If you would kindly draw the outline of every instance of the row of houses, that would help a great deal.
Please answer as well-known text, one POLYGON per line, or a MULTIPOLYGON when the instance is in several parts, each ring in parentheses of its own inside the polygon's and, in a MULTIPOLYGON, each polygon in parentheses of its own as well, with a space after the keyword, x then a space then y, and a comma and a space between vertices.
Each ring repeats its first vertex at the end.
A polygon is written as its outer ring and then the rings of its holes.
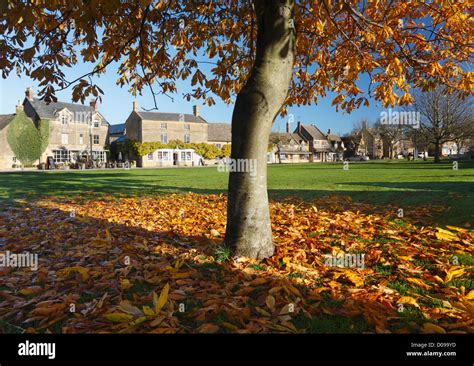
MULTIPOLYGON (((49 125, 49 140, 45 151, 35 164, 51 159, 56 164, 65 164, 80 159, 88 159, 104 162, 108 159, 117 159, 117 156, 110 156, 109 147, 127 140, 134 140, 141 143, 150 142, 160 142, 165 144, 171 141, 179 140, 185 143, 203 143, 212 144, 220 148, 231 143, 231 125, 227 123, 210 123, 200 114, 198 106, 193 106, 193 114, 152 112, 141 111, 137 102, 133 102, 131 113, 123 124, 111 125, 98 109, 98 104, 94 101, 88 105, 60 102, 47 103, 35 97, 32 88, 27 88, 23 102, 16 105, 16 113, 0 116, 0 169, 7 169, 19 164, 7 140, 8 127, 17 116, 25 114, 31 124, 38 128, 41 122, 47 121, 49 125)), ((330 133, 323 133, 316 126, 299 124, 292 133, 288 124, 286 133, 272 133, 270 137, 269 163, 284 162, 305 162, 332 161, 342 159, 344 147, 341 137, 330 133)), ((127 156, 122 159, 136 160, 139 167, 150 167, 172 165, 190 165, 197 162, 193 150, 163 149, 143 156, 127 156)))
MULTIPOLYGON (((49 127, 48 142, 46 149, 33 165, 50 160, 56 164, 64 164, 81 159, 105 162, 109 159, 116 159, 116 156, 110 156, 110 146, 129 139, 141 142, 158 142, 167 143, 173 140, 178 140, 188 143, 206 143, 213 144, 220 148, 224 145, 231 143, 231 133, 230 124, 220 123, 208 123, 199 113, 199 108, 195 106, 192 114, 148 112, 140 111, 137 102, 133 102, 133 108, 125 123, 117 125, 111 125, 99 111, 97 102, 93 101, 88 105, 60 102, 47 103, 35 97, 32 88, 27 88, 23 102, 17 104, 15 113, 6 115, 0 115, 0 169, 7 169, 21 165, 8 143, 7 132, 15 118, 26 117, 29 123, 37 128, 43 123, 47 122, 49 127)), ((190 162, 194 161, 194 156, 190 157, 190 151, 179 152, 177 158, 154 154, 144 157, 131 156, 126 158, 136 159, 139 166, 161 166, 163 161, 172 164, 181 161, 190 162)))
MULTIPOLYGON (((0 115, 0 169, 8 169, 19 163, 8 143, 7 134, 9 126, 19 115, 26 116, 29 122, 37 128, 46 120, 49 125, 49 134, 47 147, 37 162, 50 160, 57 164, 69 162, 80 159, 99 161, 115 160, 119 157, 110 154, 110 147, 117 146, 129 139, 142 143, 149 142, 160 142, 164 144, 177 140, 187 143, 203 143, 212 144, 220 148, 231 143, 231 126, 227 123, 210 123, 200 114, 198 106, 194 106, 192 114, 152 112, 142 111, 136 101, 132 104, 132 111, 124 123, 111 125, 98 109, 98 104, 94 101, 87 105, 59 102, 48 104, 34 96, 32 88, 27 88, 24 100, 16 106, 16 114, 0 115)), ((340 136, 329 131, 323 132, 315 125, 298 122, 295 129, 288 122, 285 133, 276 132, 270 133, 268 157, 268 163, 338 162, 350 156, 359 155, 374 158, 389 157, 388 145, 379 134, 365 123, 359 132, 350 136, 340 136)), ((192 149, 160 149, 142 157, 130 155, 121 158, 136 161, 138 167, 155 167, 171 165, 194 165, 203 162, 192 149)), ((395 145, 396 153, 406 153, 413 148, 408 141, 400 141, 395 145)), ((448 150, 444 145, 443 152, 448 150)))

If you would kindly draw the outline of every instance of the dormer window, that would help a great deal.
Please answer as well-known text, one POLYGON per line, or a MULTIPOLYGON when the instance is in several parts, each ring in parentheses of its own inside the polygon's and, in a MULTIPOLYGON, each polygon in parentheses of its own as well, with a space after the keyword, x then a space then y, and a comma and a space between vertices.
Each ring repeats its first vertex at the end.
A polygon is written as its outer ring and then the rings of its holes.
POLYGON ((58 113, 58 119, 62 126, 63 125, 67 125, 71 123, 72 121, 72 117, 71 113, 67 110, 64 110, 58 113))
POLYGON ((96 117, 95 117, 93 121, 94 128, 95 127, 99 127, 100 123, 99 119, 96 117))

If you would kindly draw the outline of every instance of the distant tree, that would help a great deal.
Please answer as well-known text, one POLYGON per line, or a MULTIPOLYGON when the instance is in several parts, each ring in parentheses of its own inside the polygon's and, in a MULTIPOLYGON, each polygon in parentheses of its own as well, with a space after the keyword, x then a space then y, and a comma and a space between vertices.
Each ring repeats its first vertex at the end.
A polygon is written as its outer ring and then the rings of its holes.
POLYGON ((379 121, 375 123, 374 128, 378 133, 382 139, 384 144, 388 145, 389 154, 388 158, 393 159, 394 155, 394 146, 399 142, 407 138, 407 128, 401 125, 395 125, 383 124, 379 121))
POLYGON ((474 102, 472 97, 466 97, 455 92, 449 93, 443 86, 436 89, 424 92, 420 91, 416 93, 413 108, 421 114, 420 133, 425 136, 422 137, 434 145, 434 160, 436 163, 440 162, 441 150, 442 145, 449 141, 457 141, 469 139, 472 135, 473 124, 472 117, 474 114, 474 102))
POLYGON ((277 149, 276 153, 278 157, 278 161, 280 165, 282 163, 281 156, 281 152, 282 140, 280 135, 278 134, 274 136, 272 136, 270 137, 269 144, 269 151, 272 152, 275 147, 277 149))
POLYGON ((351 135, 355 136, 359 134, 364 129, 364 125, 365 126, 369 127, 370 125, 369 121, 366 119, 362 119, 358 121, 353 123, 353 127, 351 133, 351 135))

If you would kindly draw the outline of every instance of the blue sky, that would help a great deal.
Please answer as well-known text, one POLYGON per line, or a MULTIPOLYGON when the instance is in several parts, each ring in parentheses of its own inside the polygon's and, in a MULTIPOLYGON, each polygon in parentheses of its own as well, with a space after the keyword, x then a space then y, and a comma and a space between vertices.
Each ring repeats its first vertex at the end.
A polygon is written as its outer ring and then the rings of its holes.
MULTIPOLYGON (((331 104, 334 95, 330 94, 325 98, 321 99, 317 105, 290 108, 289 113, 293 114, 295 123, 300 121, 306 124, 315 124, 324 132, 330 129, 334 132, 343 134, 352 130, 353 124, 365 118, 374 123, 382 110, 382 106, 371 99, 371 107, 362 107, 350 114, 339 112, 331 104)), ((115 84, 117 77, 115 65, 107 70, 107 73, 98 78, 93 79, 105 93, 102 103, 99 108, 101 112, 111 124, 124 123, 132 109, 133 96, 126 87, 121 88, 115 84)), ((202 105, 200 101, 187 101, 181 96, 191 89, 188 82, 178 81, 178 93, 174 95, 174 102, 166 96, 158 96, 157 101, 160 112, 192 113, 192 106, 196 104, 200 105, 200 114, 209 122, 226 122, 230 123, 233 109, 233 105, 227 105, 215 96, 217 104, 211 107, 202 105)), ((0 78, 0 114, 7 114, 14 113, 18 100, 23 100, 26 88, 31 86, 36 94, 38 90, 38 85, 26 76, 19 77, 15 74, 11 74, 7 79, 0 78)), ((67 79, 71 80, 91 70, 91 64, 82 64, 66 70, 67 79)), ((153 107, 153 98, 148 90, 144 90, 143 95, 137 97, 140 107, 148 109, 153 107)), ((284 132, 286 127, 286 119, 278 117, 272 130, 284 132)), ((60 101, 71 102, 71 88, 57 94, 60 101)), ((368 78, 362 77, 359 87, 363 90, 367 90, 368 78)))

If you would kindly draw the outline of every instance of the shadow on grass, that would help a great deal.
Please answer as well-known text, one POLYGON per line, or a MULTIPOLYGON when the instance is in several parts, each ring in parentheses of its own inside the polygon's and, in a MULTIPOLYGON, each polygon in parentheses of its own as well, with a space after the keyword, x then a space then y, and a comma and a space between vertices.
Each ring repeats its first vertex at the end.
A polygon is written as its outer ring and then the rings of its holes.
MULTIPOLYGON (((104 196, 120 196, 135 197, 174 193, 186 193, 213 194, 226 193, 226 176, 220 175, 210 175, 210 178, 200 176, 198 181, 193 182, 193 176, 184 175, 183 170, 163 169, 150 174, 145 170, 120 171, 116 170, 76 172, 29 172, 0 174, 0 210, 16 200, 30 200, 40 197, 79 197, 83 199, 93 199, 104 196), (200 189, 199 185, 209 187, 200 189), (173 186, 170 182, 177 181, 173 186)), ((370 203, 378 205, 394 205, 401 208, 419 205, 439 205, 448 208, 447 212, 439 217, 438 224, 463 226, 467 223, 473 224, 474 206, 468 203, 474 201, 473 183, 461 181, 441 182, 435 180, 439 177, 432 176, 430 181, 410 182, 373 182, 368 181, 352 182, 328 182, 329 189, 300 189, 296 188, 280 189, 269 189, 270 199, 280 200, 289 197, 296 197, 307 201, 332 195, 349 196, 357 203, 370 203)), ((320 169, 326 169, 316 164, 283 166, 291 175, 291 169, 307 169, 309 174, 316 173, 320 169)), ((427 163, 415 163, 415 167, 430 165, 439 168, 439 164, 427 163)), ((386 166, 391 164, 369 163, 363 165, 386 166)), ((394 164, 399 169, 406 164, 394 164)), ((474 167, 469 161, 465 166, 474 167)), ((455 176, 450 174, 450 178, 455 176)))
POLYGON ((284 305, 294 305, 294 309, 286 314, 287 320, 302 332, 345 333, 374 332, 375 327, 366 320, 365 315, 380 318, 381 323, 390 315, 397 317, 395 311, 371 299, 351 299, 347 304, 343 294, 329 287, 318 300, 307 296, 311 288, 295 281, 296 276, 272 274, 266 274, 259 269, 244 270, 228 261, 218 263, 212 259, 223 239, 211 239, 206 236, 190 236, 178 232, 164 231, 158 226, 146 229, 135 225, 108 222, 107 218, 100 219, 84 216, 71 217, 68 212, 31 205, 17 208, 0 218, 0 229, 7 228, 0 250, 5 251, 35 253, 39 255, 39 270, 3 268, 0 272, 0 330, 7 333, 18 332, 30 327, 40 332, 96 333, 101 332, 151 332, 156 328, 145 324, 125 329, 103 318, 104 313, 114 311, 121 301, 127 300, 139 308, 151 305, 153 291, 159 294, 167 282, 170 286, 169 298, 173 300, 175 308, 181 303, 185 304, 185 312, 174 311, 175 330, 179 332, 195 332, 203 323, 217 324, 220 333, 244 330, 259 332, 282 332, 281 310, 284 305), (262 313, 269 291, 290 283, 301 295, 282 291, 272 293, 278 301, 274 312, 262 313), (49 306, 58 308, 49 316, 32 316, 38 304, 50 300, 49 306), (184 269, 193 271, 188 277, 176 277, 176 259, 185 259, 184 269), (35 286, 41 290, 33 295, 17 293, 22 289, 35 286), (380 309, 380 314, 364 314, 363 309, 380 309), (100 301, 103 307, 95 312, 90 309, 100 301), (87 274, 75 272, 74 268, 86 268, 87 274), (70 312, 70 303, 75 303, 76 311, 70 312), (130 265, 123 265, 126 257, 131 259, 130 265), (265 278, 264 282, 254 282, 260 278, 265 278), (100 240, 108 232, 109 237, 100 240), (72 273, 63 274, 72 268, 72 273), (23 222, 17 223, 18 216, 23 222), (124 280, 130 281, 125 287, 124 280))

